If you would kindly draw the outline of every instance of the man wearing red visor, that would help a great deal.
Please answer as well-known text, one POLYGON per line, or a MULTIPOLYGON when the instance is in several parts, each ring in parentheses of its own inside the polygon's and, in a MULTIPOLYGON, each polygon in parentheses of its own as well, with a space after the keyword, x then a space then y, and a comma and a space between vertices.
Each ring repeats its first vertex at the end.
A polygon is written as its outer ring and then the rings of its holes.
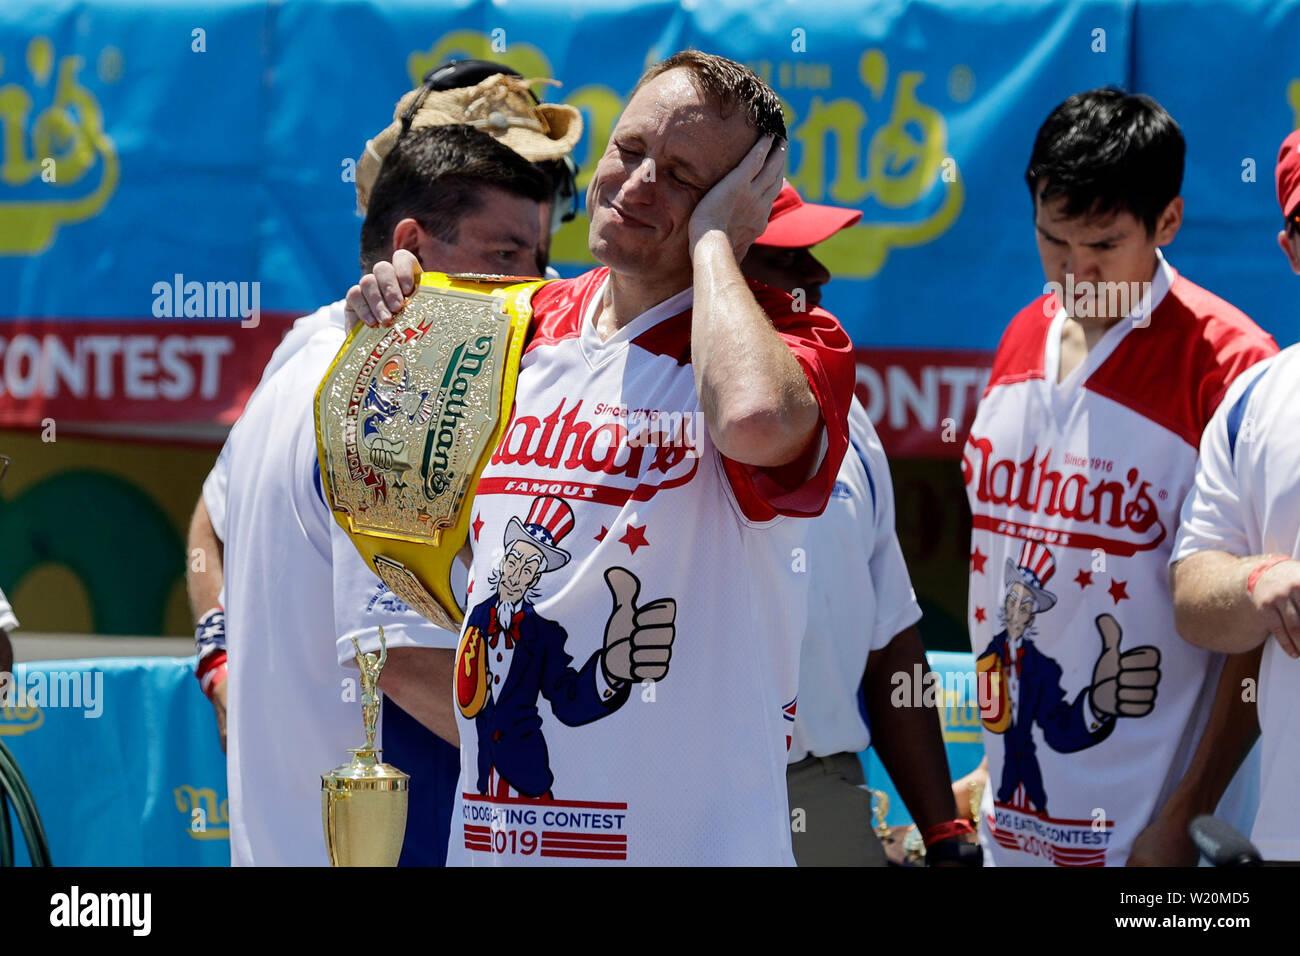
MULTIPOLYGON (((969 824, 957 818, 938 713, 931 707, 892 707, 896 673, 911 679, 926 670, 924 649, 915 625, 921 615, 895 533, 893 493, 887 458, 866 411, 855 397, 849 411, 850 449, 843 460, 826 512, 814 520, 806 546, 810 578, 808 627, 801 650, 798 705, 792 733, 787 776, 794 853, 800 866, 884 866, 885 852, 872 830, 870 799, 857 753, 873 743, 928 844, 927 863, 980 863, 969 824)), ((816 307, 831 276, 810 248, 860 220, 859 211, 805 202, 787 181, 774 203, 767 228, 740 264, 745 276, 790 293, 797 307, 816 307)))

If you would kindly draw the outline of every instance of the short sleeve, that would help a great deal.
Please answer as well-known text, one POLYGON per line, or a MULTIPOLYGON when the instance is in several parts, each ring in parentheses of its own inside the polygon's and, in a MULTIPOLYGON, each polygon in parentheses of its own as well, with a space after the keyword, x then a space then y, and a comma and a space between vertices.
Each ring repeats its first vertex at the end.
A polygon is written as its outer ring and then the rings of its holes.
POLYGON ((850 454, 858 454, 867 473, 872 497, 873 545, 869 561, 870 576, 876 599, 876 614, 870 638, 870 650, 875 651, 887 646, 897 634, 920 620, 922 615, 896 533, 894 495, 889 465, 882 445, 863 407, 854 400, 849 414, 850 454))
POLYGON ((847 416, 855 378, 852 344, 835 317, 817 307, 805 312, 793 312, 793 301, 786 293, 752 282, 751 289, 802 368, 821 413, 821 431, 801 460, 779 468, 763 468, 740 463, 722 456, 724 470, 741 510, 749 520, 764 521, 780 516, 809 517, 821 514, 829 499, 840 465, 849 446, 847 416), (820 465, 810 479, 789 481, 787 475, 806 475, 820 456, 820 465))
POLYGON ((226 542, 226 506, 229 475, 229 458, 228 451, 230 443, 228 438, 202 486, 202 500, 217 538, 222 542, 226 542))
POLYGON ((362 652, 377 652, 379 648, 379 627, 383 627, 387 647, 422 647, 440 649, 456 648, 458 634, 437 627, 402 601, 376 576, 337 521, 331 520, 331 544, 334 579, 335 626, 338 659, 342 666, 355 666, 351 638, 356 636, 362 652))
POLYGON ((1203 432, 1194 480, 1182 507, 1178 532, 1169 563, 1180 561, 1199 551, 1214 550, 1240 556, 1250 553, 1249 537, 1236 458, 1250 441, 1251 425, 1248 409, 1252 392, 1262 374, 1247 374, 1240 377, 1230 389, 1203 432))

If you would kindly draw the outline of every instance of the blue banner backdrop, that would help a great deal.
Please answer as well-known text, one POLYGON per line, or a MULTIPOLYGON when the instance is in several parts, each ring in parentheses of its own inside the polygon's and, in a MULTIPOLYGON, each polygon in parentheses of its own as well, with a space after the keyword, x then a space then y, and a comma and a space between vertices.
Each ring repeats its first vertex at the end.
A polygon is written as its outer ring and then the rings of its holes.
MULTIPOLYGON (((1178 268, 1249 312, 1285 343, 1300 335, 1289 277, 1272 245, 1278 222, 1271 180, 1276 147, 1300 113, 1300 1, 1084 0, 1052 4, 930 0, 908 3, 842 2, 819 7, 747 0, 620 3, 493 2, 220 2, 207 5, 11 0, 0 11, 0 117, 5 129, 0 195, 0 318, 155 318, 153 284, 180 274, 192 281, 260 281, 262 309, 302 313, 336 297, 355 278, 357 235, 351 168, 365 141, 387 123, 396 99, 431 66, 453 55, 487 56, 565 84, 546 95, 581 107, 589 129, 577 152, 586 178, 644 64, 688 44, 741 59, 770 80, 790 109, 792 145, 789 176, 807 197, 863 209, 864 220, 820 249, 839 277, 825 300, 863 347, 991 349, 1013 311, 1042 289, 1023 174, 1035 128, 1058 101, 1076 91, 1111 83, 1150 93, 1168 107, 1187 133, 1186 225, 1168 253, 1178 268)), ((567 275, 589 265, 581 219, 557 240, 556 262, 567 275)))
MULTIPOLYGON (((193 676, 194 658, 119 658, 51 661, 17 664, 5 707, 0 705, 0 737, 13 753, 37 801, 55 866, 227 866, 230 860, 225 759, 218 742, 212 707, 199 691, 193 676)), ((15 827, 16 860, 21 866, 28 862, 27 850, 15 827)))

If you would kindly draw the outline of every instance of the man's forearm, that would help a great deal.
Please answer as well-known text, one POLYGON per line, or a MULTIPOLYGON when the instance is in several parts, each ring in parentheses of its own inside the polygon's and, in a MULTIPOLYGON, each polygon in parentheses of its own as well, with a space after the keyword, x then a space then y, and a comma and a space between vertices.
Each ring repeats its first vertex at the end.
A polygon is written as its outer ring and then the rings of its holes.
POLYGON ((791 463, 807 450, 817 433, 821 413, 801 366, 753 296, 737 264, 729 239, 719 230, 704 235, 696 245, 693 262, 694 298, 691 338, 691 357, 701 405, 714 443, 723 454, 739 462, 762 467, 773 467, 791 463))
POLYGON ((1269 634, 1247 591, 1247 580, 1252 570, 1260 564, 1262 556, 1237 557, 1220 551, 1207 550, 1196 553, 1174 565, 1171 572, 1176 627, 1182 637, 1195 646, 1226 653, 1240 653, 1260 646, 1269 634))
POLYGON ((896 636, 886 647, 870 654, 864 676, 864 691, 872 734, 872 743, 917 826, 923 831, 935 825, 955 819, 959 816, 953 794, 939 716, 935 708, 923 706, 894 707, 891 702, 895 674, 902 673, 911 681, 919 663, 923 677, 928 672, 922 642, 915 627, 909 627, 896 636))
POLYGON ((221 591, 224 581, 222 543, 216 534, 201 494, 192 518, 188 534, 186 562, 186 583, 193 616, 196 621, 207 611, 219 604, 221 591))
POLYGON ((459 735, 452 702, 452 685, 455 653, 449 649, 399 647, 388 649, 388 654, 378 686, 409 714, 431 731, 454 746, 459 746, 459 735))
POLYGON ((1260 734, 1254 693, 1249 702, 1243 699, 1247 682, 1257 682, 1262 647, 1240 654, 1230 655, 1225 661, 1217 684, 1209 718, 1188 768, 1162 812, 1175 813, 1188 822, 1197 815, 1212 813, 1242 762, 1260 734))

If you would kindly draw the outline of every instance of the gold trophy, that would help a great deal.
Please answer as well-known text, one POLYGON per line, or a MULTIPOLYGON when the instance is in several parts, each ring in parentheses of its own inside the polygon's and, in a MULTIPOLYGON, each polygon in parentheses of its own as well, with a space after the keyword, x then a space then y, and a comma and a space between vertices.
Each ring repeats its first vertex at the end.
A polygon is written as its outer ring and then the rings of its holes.
POLYGON ((351 761, 322 776, 322 811, 327 851, 332 866, 396 866, 402 850, 407 819, 409 775, 377 760, 380 752, 373 747, 380 706, 379 676, 386 660, 386 641, 380 628, 380 655, 361 653, 356 638, 352 640, 361 674, 361 697, 366 743, 363 748, 348 750, 353 756, 351 761))
POLYGON ((530 297, 543 281, 499 276, 426 274, 391 328, 357 326, 345 342, 317 392, 315 411, 321 482, 334 515, 371 568, 398 598, 440 627, 458 632, 463 616, 450 583, 450 567, 468 537, 474 493, 481 474, 506 429, 513 404, 515 383, 532 314, 530 297))

